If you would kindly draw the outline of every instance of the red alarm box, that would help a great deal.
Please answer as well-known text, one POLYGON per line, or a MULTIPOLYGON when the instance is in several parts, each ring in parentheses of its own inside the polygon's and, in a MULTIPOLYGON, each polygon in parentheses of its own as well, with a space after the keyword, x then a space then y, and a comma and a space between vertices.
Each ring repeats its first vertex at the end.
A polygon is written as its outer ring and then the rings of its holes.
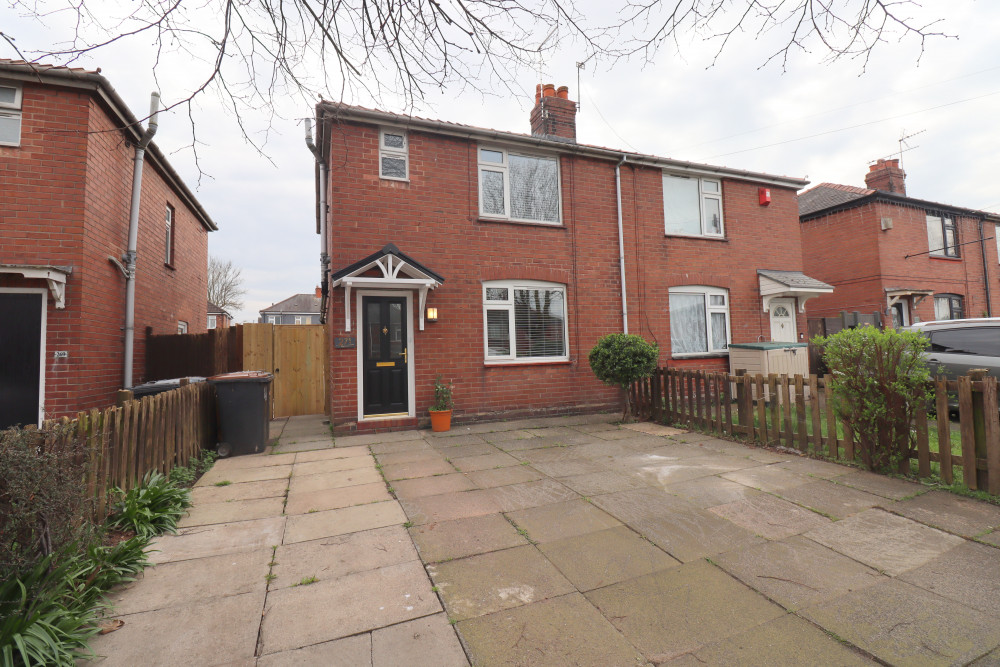
POLYGON ((770 204, 771 200, 770 188, 761 187, 758 189, 759 199, 759 204, 762 206, 766 206, 770 204))

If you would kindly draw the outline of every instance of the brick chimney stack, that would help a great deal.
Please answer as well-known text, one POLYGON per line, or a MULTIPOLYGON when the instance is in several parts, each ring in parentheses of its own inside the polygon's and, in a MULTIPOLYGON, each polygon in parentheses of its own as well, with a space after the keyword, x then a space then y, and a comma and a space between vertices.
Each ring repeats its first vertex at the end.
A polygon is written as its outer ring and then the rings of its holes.
POLYGON ((318 285, 315 289, 315 297, 317 298, 321 298, 322 294, 322 289, 318 285))
POLYGON ((562 86, 557 89, 553 84, 538 84, 536 88, 535 105, 531 112, 530 117, 532 135, 565 140, 572 142, 576 142, 576 119, 577 107, 576 103, 568 99, 568 87, 562 86))
POLYGON ((880 158, 875 164, 870 165, 869 172, 864 176, 867 188, 906 196, 905 183, 905 172, 900 168, 898 159, 885 160, 880 158))

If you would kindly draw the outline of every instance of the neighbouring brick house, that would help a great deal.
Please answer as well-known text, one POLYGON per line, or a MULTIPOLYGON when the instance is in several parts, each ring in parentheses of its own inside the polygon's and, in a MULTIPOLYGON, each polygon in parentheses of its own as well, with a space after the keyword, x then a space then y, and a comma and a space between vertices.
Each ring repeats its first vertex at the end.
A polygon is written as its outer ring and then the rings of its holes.
POLYGON ((230 313, 209 301, 207 304, 207 329, 226 328, 232 326, 232 317, 230 313))
MULTIPOLYGON (((97 72, 0 60, 0 345, 0 427, 112 404, 124 380, 123 336, 126 281, 120 268, 127 245, 135 143, 142 127, 106 79, 97 72)), ((146 150, 139 219, 136 275, 134 381, 142 382, 146 333, 205 332, 207 283, 207 234, 216 226, 153 143, 146 150)))
POLYGON ((878 160, 865 176, 866 188, 823 183, 801 193, 799 199, 804 261, 808 273, 836 287, 832 294, 820 296, 809 304, 809 317, 837 316, 841 311, 880 312, 884 323, 899 326, 921 321, 995 315, 1000 302, 1000 243, 996 240, 1000 219, 997 214, 913 198, 906 194, 905 175, 897 160, 878 160))
POLYGON ((259 323, 303 325, 320 323, 321 307, 321 288, 317 287, 314 294, 297 294, 261 310, 259 323))
POLYGON ((403 427, 426 417, 436 376, 453 382, 457 420, 617 408, 621 395, 594 379, 586 356, 599 337, 626 329, 659 344, 662 365, 707 369, 728 369, 728 343, 804 339, 807 326, 801 308, 806 299, 832 289, 803 276, 796 193, 807 181, 589 146, 576 142, 576 103, 568 99, 567 89, 548 86, 537 91, 529 136, 330 103, 317 105, 317 168, 321 212, 326 207, 328 229, 319 221, 329 257, 330 414, 338 430, 403 427))

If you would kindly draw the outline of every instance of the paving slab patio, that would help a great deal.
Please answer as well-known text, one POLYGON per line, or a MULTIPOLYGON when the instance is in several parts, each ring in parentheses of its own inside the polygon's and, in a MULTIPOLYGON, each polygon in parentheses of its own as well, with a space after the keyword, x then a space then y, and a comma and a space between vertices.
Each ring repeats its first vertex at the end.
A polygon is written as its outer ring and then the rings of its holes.
POLYGON ((507 519, 498 514, 488 514, 481 516, 426 524, 409 528, 410 533, 424 563, 432 563, 524 545, 528 542, 507 519))

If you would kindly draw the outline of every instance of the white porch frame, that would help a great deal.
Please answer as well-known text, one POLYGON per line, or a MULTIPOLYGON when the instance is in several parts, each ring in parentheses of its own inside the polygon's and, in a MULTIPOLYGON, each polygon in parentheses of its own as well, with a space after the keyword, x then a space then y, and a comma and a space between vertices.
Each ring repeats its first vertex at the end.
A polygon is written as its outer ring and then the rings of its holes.
POLYGON ((333 282, 330 287, 344 286, 345 292, 345 331, 349 333, 352 329, 351 306, 351 294, 353 289, 384 290, 417 290, 419 298, 419 311, 418 316, 419 330, 424 331, 425 308, 428 291, 439 286, 439 281, 403 260, 391 254, 387 254, 357 269, 333 282), (366 277, 362 275, 376 266, 381 272, 381 277, 366 277))
POLYGON ((40 427, 44 418, 45 395, 46 391, 45 382, 47 327, 47 288, 6 288, 0 287, 0 293, 38 294, 42 300, 41 307, 40 349, 39 358, 39 380, 38 403, 38 420, 36 426, 40 427))
POLYGON ((759 275, 759 288, 762 299, 762 311, 770 314, 770 302, 774 299, 795 299, 798 305, 798 313, 805 313, 805 304, 807 300, 820 295, 832 293, 834 288, 825 289, 820 288, 790 287, 764 275, 759 275))
MULTIPOLYGON (((360 328, 363 323, 363 312, 362 308, 364 296, 386 296, 405 297, 408 316, 406 337, 408 357, 407 362, 408 408, 407 417, 412 418, 416 416, 415 407, 415 356, 413 317, 413 290, 358 289, 356 293, 356 319, 360 328)), ((356 345, 356 358, 357 378, 356 382, 357 394, 357 423, 398 419, 402 415, 377 416, 366 418, 364 414, 364 389, 363 356, 364 342, 362 338, 356 345)), ((346 296, 349 311, 350 309, 350 291, 348 288, 346 296)), ((364 330, 359 330, 357 337, 361 338, 364 334, 364 330)))
POLYGON ((46 280, 57 309, 65 309, 65 287, 67 278, 72 272, 72 268, 40 265, 24 265, 0 264, 0 273, 19 274, 28 279, 42 279, 46 280))

